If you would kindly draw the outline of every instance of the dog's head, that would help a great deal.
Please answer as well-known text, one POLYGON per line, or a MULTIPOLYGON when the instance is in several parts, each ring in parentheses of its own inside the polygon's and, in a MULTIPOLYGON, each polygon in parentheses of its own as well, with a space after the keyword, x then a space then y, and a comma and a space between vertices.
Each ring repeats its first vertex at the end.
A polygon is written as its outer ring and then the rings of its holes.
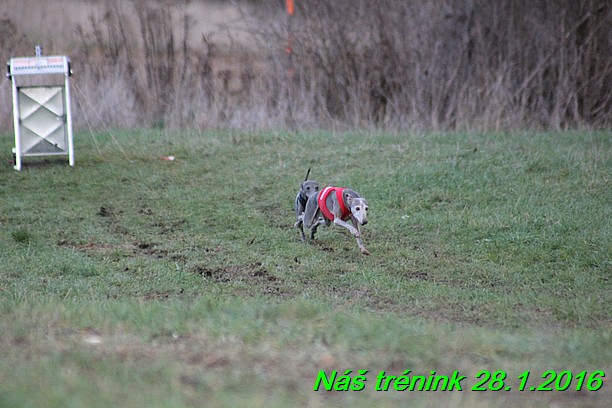
POLYGON ((306 180, 300 184, 300 194, 307 199, 311 196, 316 194, 319 190, 319 184, 317 181, 313 180, 306 180))
POLYGON ((359 197, 355 197, 347 196, 347 203, 349 204, 351 213, 355 219, 360 223, 358 224, 364 225, 368 222, 367 218, 368 204, 365 198, 359 197))

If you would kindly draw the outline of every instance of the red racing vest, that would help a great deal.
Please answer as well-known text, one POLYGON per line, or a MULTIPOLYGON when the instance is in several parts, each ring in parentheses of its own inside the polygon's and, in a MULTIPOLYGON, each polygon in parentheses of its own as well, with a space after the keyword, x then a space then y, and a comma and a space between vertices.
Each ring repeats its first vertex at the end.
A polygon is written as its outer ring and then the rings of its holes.
POLYGON ((347 221, 351 213, 349 209, 345 206, 343 198, 343 193, 345 188, 334 187, 332 186, 326 186, 321 192, 318 197, 318 205, 321 211, 326 218, 333 221, 335 217, 328 208, 326 202, 327 197, 334 191, 340 206, 341 212, 341 220, 347 221))

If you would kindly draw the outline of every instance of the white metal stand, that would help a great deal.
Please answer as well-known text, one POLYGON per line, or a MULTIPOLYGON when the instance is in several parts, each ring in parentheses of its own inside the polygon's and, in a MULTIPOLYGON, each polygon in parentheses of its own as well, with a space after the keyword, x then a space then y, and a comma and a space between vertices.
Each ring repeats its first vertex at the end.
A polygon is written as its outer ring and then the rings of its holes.
POLYGON ((15 163, 14 168, 19 171, 22 166, 22 157, 31 156, 68 155, 70 166, 74 166, 74 155, 69 77, 71 76, 70 61, 67 56, 53 56, 43 57, 41 46, 36 46, 36 57, 18 58, 12 58, 9 63, 7 76, 12 80, 13 114, 15 137, 15 146, 13 150, 15 157, 15 163), (64 85, 17 86, 17 77, 27 75, 50 75, 64 74, 64 85))

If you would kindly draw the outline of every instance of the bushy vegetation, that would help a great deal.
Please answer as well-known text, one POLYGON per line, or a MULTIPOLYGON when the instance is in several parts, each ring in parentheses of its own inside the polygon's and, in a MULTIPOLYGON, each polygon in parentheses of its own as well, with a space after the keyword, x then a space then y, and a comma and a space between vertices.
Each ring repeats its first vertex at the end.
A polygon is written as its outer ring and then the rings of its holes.
MULTIPOLYGON (((607 1, 537 0, 500 3, 477 0, 463 2, 430 0, 409 1, 387 0, 296 1, 296 13, 289 21, 281 1, 236 2, 241 14, 240 31, 233 27, 219 28, 236 41, 222 44, 214 35, 193 33, 197 17, 188 14, 188 2, 104 0, 96 3, 86 21, 76 24, 63 44, 53 43, 46 51, 71 55, 75 72, 77 111, 75 116, 78 126, 149 126, 198 129, 209 128, 358 128, 462 130, 609 128, 611 124, 612 44, 612 9, 607 1), (285 50, 291 47, 291 61, 285 50)), ((6 16, 1 23, 0 56, 31 55, 35 42, 50 42, 50 36, 36 35, 6 16)), ((10 104, 1 105, 2 123, 10 123, 10 104)), ((8 87, 3 87, 0 96, 9 101, 8 87)), ((211 11, 218 4, 210 1, 211 11)))

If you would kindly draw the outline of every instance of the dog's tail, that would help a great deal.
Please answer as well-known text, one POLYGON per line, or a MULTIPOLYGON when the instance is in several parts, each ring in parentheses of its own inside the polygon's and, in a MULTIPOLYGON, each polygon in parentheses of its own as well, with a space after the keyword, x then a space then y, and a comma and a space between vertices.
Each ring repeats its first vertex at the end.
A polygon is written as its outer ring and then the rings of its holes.
POLYGON ((307 181, 311 170, 311 169, 309 166, 307 173, 306 172, 306 176, 304 180, 305 181, 307 181))

